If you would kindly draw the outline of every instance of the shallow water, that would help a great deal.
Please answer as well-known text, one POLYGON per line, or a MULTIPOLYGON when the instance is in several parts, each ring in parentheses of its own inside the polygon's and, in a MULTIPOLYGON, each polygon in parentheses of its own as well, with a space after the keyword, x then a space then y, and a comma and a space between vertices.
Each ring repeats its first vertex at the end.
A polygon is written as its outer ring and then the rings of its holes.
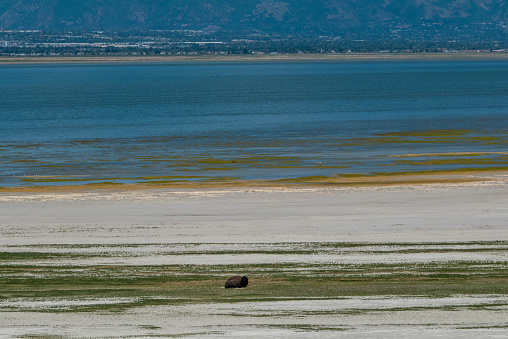
POLYGON ((508 142, 508 62, 379 62, 349 63, 295 62, 291 63, 239 63, 139 64, 0 66, 0 83, 0 186, 71 184, 109 182, 158 182, 203 181, 225 178, 256 179, 277 179, 341 173, 365 173, 475 167, 501 167, 507 165, 507 154, 484 153, 506 151, 508 142), (438 152, 474 152, 468 156, 400 158, 386 155, 438 152))

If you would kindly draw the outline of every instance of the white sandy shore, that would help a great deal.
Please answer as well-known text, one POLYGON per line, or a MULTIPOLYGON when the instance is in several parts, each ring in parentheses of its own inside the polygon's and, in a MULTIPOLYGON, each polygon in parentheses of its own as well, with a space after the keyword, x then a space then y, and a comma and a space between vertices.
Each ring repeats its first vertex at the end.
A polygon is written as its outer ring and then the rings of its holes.
MULTIPOLYGON (((17 303, 20 307, 32 308, 24 312, 1 312, 0 329, 0 338, 15 338, 19 336, 39 336, 50 335, 68 338, 87 338, 164 337, 168 335, 198 338, 244 337, 259 338, 406 338, 413 336, 420 338, 507 338, 506 317, 508 313, 508 300, 505 296, 487 295, 483 296, 462 296, 443 298, 393 297, 389 296, 344 298, 335 300, 306 300, 228 304, 195 304, 179 306, 153 306, 136 309, 121 313, 55 313, 35 312, 37 302, 17 303)), ((54 301, 57 306, 63 301, 54 301)), ((90 300, 83 303, 90 304, 90 300)))
MULTIPOLYGON (((508 262, 506 250, 489 243, 490 250, 455 253, 390 253, 390 243, 453 242, 508 240, 508 185, 502 181, 485 183, 357 188, 236 189, 205 190, 100 191, 84 193, 49 193, 43 194, 1 193, 0 198, 0 251, 30 251, 34 244, 36 251, 77 252, 110 251, 110 256, 89 259, 79 265, 113 264, 136 265, 172 264, 261 263, 293 262, 320 263, 332 262, 357 263, 454 261, 467 260, 497 262, 508 262), (276 249, 288 242, 359 242, 386 243, 387 254, 381 253, 385 245, 376 245, 377 255, 370 255, 368 247, 347 252, 306 255, 246 253, 238 256, 212 254, 225 243, 276 249), (211 254, 191 254, 198 249, 211 254), (88 245, 74 248, 66 245, 88 245)), ((342 299, 277 301, 137 307, 124 312, 58 312, 77 306, 130 302, 126 298, 88 300, 39 298, 0 299, 0 338, 11 338, 48 335, 68 338, 103 337, 152 337, 175 336, 217 338, 221 337, 324 338, 399 338, 408 337, 445 338, 502 338, 508 336, 508 295, 463 295, 444 298, 417 296, 408 297, 379 295, 372 297, 347 297, 342 299)), ((49 258, 44 264, 77 264, 70 259, 53 261, 49 258)), ((444 245, 428 244, 430 249, 444 245)))
POLYGON ((217 243, 324 242, 416 242, 508 240, 508 185, 498 181, 489 183, 358 188, 258 189, 192 190, 159 190, 141 191, 38 194, 4 193, 0 195, 0 245, 58 244, 197 243, 217 243))

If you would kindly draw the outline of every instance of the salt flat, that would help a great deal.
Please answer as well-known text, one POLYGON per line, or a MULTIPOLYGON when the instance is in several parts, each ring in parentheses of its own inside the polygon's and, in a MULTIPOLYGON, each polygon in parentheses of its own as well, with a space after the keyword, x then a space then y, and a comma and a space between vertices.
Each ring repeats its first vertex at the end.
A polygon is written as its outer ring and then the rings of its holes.
POLYGON ((2 193, 0 199, 0 338, 97 337, 215 337, 336 338, 397 338, 411 336, 435 338, 500 338, 508 336, 508 273, 508 184, 500 180, 493 182, 439 185, 333 188, 241 188, 233 189, 97 191, 41 194, 2 193), (250 285, 244 289, 228 291, 223 288, 224 277, 237 273, 250 275, 250 285))
POLYGON ((283 302, 263 302, 257 303, 192 305, 164 307, 148 307, 120 313, 90 313, 10 312, 2 312, 4 334, 0 337, 9 338, 27 334, 54 335, 65 337, 159 337, 167 335, 213 338, 243 336, 247 337, 304 338, 318 337, 323 338, 398 338, 412 335, 436 338, 464 337, 501 338, 506 336, 506 315, 508 311, 507 299, 496 296, 475 297, 463 296, 462 297, 438 299, 385 297, 375 298, 348 298, 337 300, 306 300, 283 302), (492 306, 488 309, 474 309, 478 305, 500 302, 502 306, 492 306))
POLYGON ((0 195, 1 231, 0 245, 42 243, 137 243, 176 243, 195 242, 212 243, 304 241, 321 241, 342 242, 347 241, 403 242, 504 240, 508 240, 508 186, 498 181, 493 183, 356 188, 246 189, 202 190, 161 190, 118 192, 101 192, 66 194, 44 194, 38 195, 5 193, 0 195))

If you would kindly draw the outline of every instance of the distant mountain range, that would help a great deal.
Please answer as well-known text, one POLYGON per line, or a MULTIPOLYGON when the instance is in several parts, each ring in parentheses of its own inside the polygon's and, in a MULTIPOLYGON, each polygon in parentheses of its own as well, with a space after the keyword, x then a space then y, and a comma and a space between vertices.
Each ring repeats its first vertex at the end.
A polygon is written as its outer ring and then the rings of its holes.
POLYGON ((0 30, 135 30, 140 29, 161 30, 174 29, 225 30, 234 31, 257 30, 285 33, 296 32, 332 32, 348 29, 387 25, 421 25, 425 23, 463 26, 479 24, 504 25, 508 22, 508 2, 504 0, 388 0, 294 0, 280 1, 268 0, 75 0, 1 0, 0 5, 0 30))

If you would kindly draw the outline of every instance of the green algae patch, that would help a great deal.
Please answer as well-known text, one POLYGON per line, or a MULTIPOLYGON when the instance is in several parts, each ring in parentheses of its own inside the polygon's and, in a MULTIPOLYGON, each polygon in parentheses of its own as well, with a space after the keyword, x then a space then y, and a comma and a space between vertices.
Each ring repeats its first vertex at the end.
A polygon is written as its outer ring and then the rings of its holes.
POLYGON ((238 177, 215 177, 217 178, 213 178, 203 179, 202 182, 211 183, 228 183, 238 181, 242 179, 238 177))
POLYGON ((136 184, 159 185, 172 184, 187 183, 191 183, 191 181, 189 180, 178 180, 174 179, 176 180, 162 180, 144 181, 136 182, 136 184))
POLYGON ((223 165, 236 164, 237 162, 236 160, 232 160, 214 159, 200 159, 202 160, 197 160, 192 163, 198 164, 211 165, 223 165))
POLYGON ((56 183, 75 182, 82 182, 89 181, 102 180, 100 179, 80 178, 57 178, 37 177, 33 177, 29 178, 25 178, 21 179, 23 182, 40 183, 56 183))
POLYGON ((75 140, 71 141, 72 143, 84 145, 94 144, 98 144, 106 142, 104 140, 96 139, 77 139, 79 140, 75 140))
POLYGON ((444 174, 448 174, 452 175, 456 173, 469 172, 485 172, 500 171, 504 171, 508 170, 508 166, 493 166, 489 167, 468 167, 449 169, 428 170, 412 171, 388 172, 382 172, 360 173, 335 174, 338 177, 354 178, 357 177, 372 177, 395 176, 400 176, 423 175, 444 174))
POLYGON ((228 171, 238 169, 235 167, 207 167, 200 170, 205 171, 228 171))
POLYGON ((409 142, 405 139, 400 137, 371 137, 369 138, 359 138, 351 139, 346 142, 339 143, 339 146, 345 147, 352 146, 363 146, 383 144, 392 144, 405 143, 409 142))
POLYGON ((347 173, 339 173, 329 176, 315 176, 296 178, 284 179, 269 181, 273 183, 295 184, 349 186, 412 185, 432 184, 439 183, 443 184, 450 183, 461 183, 497 180, 493 174, 497 172, 504 172, 508 170, 508 166, 491 167, 467 167, 456 169, 422 170, 394 172, 347 173))
POLYGON ((331 178, 328 176, 304 176, 306 177, 292 178, 288 178, 272 180, 271 182, 274 183, 290 183, 294 184, 307 183, 313 183, 322 182, 327 180, 331 178))
POLYGON ((172 180, 187 180, 204 179, 208 177, 200 176, 146 176, 144 177, 132 178, 134 179, 147 180, 145 181, 156 180, 161 180, 165 179, 172 180))
POLYGON ((486 135, 480 131, 468 130, 431 130, 427 131, 412 131, 392 132, 376 134, 371 137, 352 139, 339 145, 344 146, 361 146, 399 144, 451 144, 466 143, 490 145, 497 145, 506 142, 506 137, 499 134, 488 133, 491 135, 486 135))
POLYGON ((432 160, 420 161, 400 160, 394 161, 398 164, 403 164, 417 166, 427 166, 450 165, 505 165, 508 163, 505 161, 501 161, 493 159, 449 159, 445 160, 432 160))
MULTIPOLYGON (((401 154, 397 154, 386 155, 384 156, 391 157, 413 158, 416 157, 482 157, 496 155, 508 155, 508 152, 445 152, 441 153, 423 153, 401 154)), ((506 158, 504 157, 498 157, 501 158, 506 158)))
POLYGON ((187 163, 191 164, 204 165, 254 165, 263 167, 268 164, 290 164, 301 163, 302 159, 295 157, 287 157, 265 156, 253 156, 251 157, 242 157, 231 159, 222 159, 210 158, 193 160, 189 160, 187 163))
POLYGON ((415 131, 397 132, 392 132, 377 134, 375 134, 381 136, 398 137, 432 137, 455 136, 460 136, 470 134, 476 132, 472 130, 452 130, 444 129, 442 130, 415 131))
POLYGON ((85 185, 88 186, 119 186, 126 185, 123 183, 116 182, 110 181, 101 181, 103 182, 89 183, 85 185))

